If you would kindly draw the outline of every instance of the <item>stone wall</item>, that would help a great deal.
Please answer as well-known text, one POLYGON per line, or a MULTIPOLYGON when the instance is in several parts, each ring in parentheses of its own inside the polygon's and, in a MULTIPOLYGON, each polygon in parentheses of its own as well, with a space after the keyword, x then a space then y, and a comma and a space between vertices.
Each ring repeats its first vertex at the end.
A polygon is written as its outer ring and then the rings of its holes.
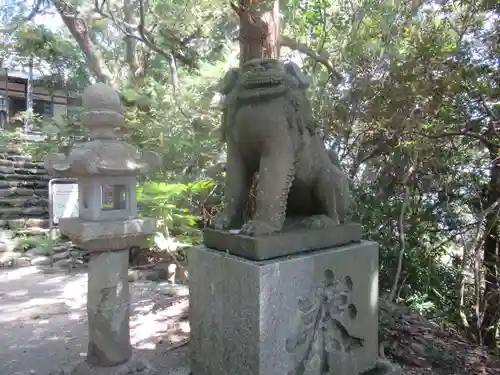
POLYGON ((48 183, 50 179, 43 167, 43 163, 33 161, 31 156, 27 154, 18 146, 0 146, 0 228, 15 230, 22 230, 23 228, 38 227, 45 228, 49 226, 48 199, 48 183))

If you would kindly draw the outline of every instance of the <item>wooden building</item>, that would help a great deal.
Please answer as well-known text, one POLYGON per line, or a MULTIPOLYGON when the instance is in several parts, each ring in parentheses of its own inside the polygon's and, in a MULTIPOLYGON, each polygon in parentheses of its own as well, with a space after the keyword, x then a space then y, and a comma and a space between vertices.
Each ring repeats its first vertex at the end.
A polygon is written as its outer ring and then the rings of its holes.
POLYGON ((79 95, 71 94, 66 90, 55 84, 50 90, 44 82, 43 76, 36 80, 31 80, 29 73, 25 71, 1 69, 0 74, 0 126, 5 129, 12 129, 24 126, 23 122, 15 120, 17 114, 32 108, 33 113, 51 118, 56 121, 61 121, 71 108, 80 106, 80 99, 79 95))

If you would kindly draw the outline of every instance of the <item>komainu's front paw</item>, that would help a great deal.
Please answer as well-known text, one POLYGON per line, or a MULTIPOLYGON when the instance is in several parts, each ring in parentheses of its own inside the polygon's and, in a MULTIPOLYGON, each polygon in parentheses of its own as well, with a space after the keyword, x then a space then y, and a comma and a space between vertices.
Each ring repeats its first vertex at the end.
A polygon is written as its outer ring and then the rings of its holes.
POLYGON ((239 234, 243 234, 251 236, 258 236, 265 235, 281 231, 281 228, 277 228, 266 223, 261 221, 255 220, 251 220, 244 224, 239 234))
POLYGON ((339 225, 339 219, 335 220, 325 215, 315 215, 302 219, 300 225, 309 229, 321 229, 328 228, 339 225))
POLYGON ((229 216, 229 215, 224 212, 222 212, 218 215, 217 215, 214 221, 213 228, 217 230, 226 230, 230 229, 231 224, 231 220, 229 216))

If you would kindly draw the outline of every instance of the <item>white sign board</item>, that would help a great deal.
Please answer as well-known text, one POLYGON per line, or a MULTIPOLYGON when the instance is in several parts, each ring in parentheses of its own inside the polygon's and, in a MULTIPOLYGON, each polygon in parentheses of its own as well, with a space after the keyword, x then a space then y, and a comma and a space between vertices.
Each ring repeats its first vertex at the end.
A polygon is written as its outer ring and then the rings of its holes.
POLYGON ((60 218, 78 217, 79 213, 78 198, 78 184, 74 183, 52 183, 52 194, 51 198, 52 202, 52 219, 53 223, 58 224, 60 218))

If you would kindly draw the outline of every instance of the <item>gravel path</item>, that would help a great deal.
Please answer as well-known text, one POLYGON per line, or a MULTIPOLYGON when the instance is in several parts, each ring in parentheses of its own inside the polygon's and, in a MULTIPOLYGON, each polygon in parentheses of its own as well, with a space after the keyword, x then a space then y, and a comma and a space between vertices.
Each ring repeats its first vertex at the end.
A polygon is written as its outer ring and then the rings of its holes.
MULTIPOLYGON (((87 276, 85 272, 69 274, 65 273, 43 274, 35 266, 16 269, 0 269, 0 375, 46 375, 51 371, 84 358, 87 348, 86 296, 87 276)), ((180 373, 179 369, 185 367, 187 363, 186 346, 172 351, 171 348, 185 343, 189 334, 189 326, 187 320, 187 288, 166 283, 144 282, 138 281, 131 284, 132 301, 131 310, 131 341, 138 354, 146 359, 164 375, 180 373)))

